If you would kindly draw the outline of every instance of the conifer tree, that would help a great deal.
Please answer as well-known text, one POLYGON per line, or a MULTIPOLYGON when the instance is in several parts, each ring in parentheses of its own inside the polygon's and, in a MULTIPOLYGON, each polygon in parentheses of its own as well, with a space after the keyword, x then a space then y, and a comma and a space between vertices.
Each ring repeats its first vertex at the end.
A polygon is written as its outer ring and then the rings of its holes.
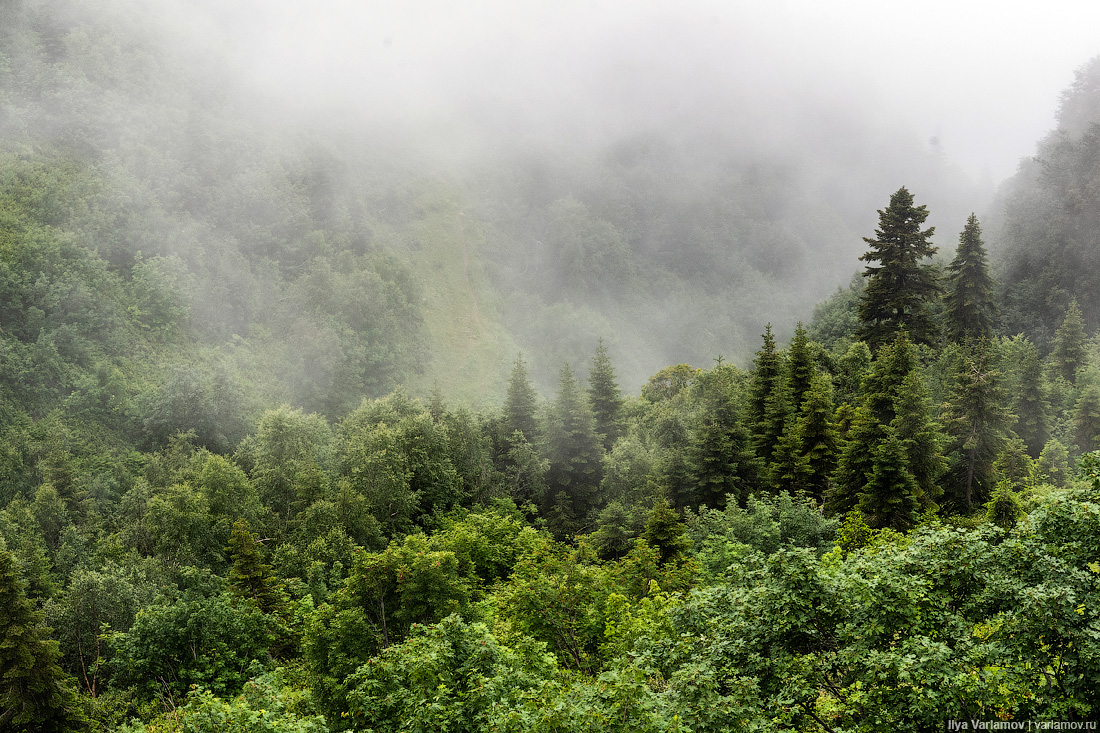
POLYGON ((47 638, 48 629, 43 626, 42 615, 27 598, 12 554, 0 543, 0 730, 35 732, 80 731, 88 729, 88 723, 79 707, 79 700, 71 683, 58 664, 59 654, 57 642, 47 638))
POLYGON ((796 413, 800 411, 805 396, 811 387, 811 382, 816 371, 814 366, 812 353, 808 336, 801 322, 798 322, 788 353, 787 368, 791 406, 796 413))
POLYGON ((1036 475, 1036 482, 1043 482, 1060 488, 1065 486, 1069 478, 1069 461, 1068 450, 1065 445, 1056 439, 1051 439, 1044 447, 1035 465, 1036 475))
POLYGON ((566 363, 562 368, 558 395, 552 406, 547 438, 547 456, 550 462, 547 478, 551 498, 556 500, 559 494, 567 498, 577 520, 583 519, 596 504, 598 486, 602 476, 602 447, 595 431, 593 415, 585 395, 580 389, 571 368, 566 363))
POLYGON ((753 377, 749 391, 748 416, 755 435, 757 426, 764 421, 766 403, 773 390, 775 382, 783 378, 783 360, 777 349, 776 342, 772 333, 770 324, 768 324, 762 337, 764 341, 762 348, 757 352, 754 361, 753 377))
POLYGON ((874 447, 884 438, 884 425, 872 415, 870 407, 864 404, 854 410, 848 430, 838 460, 835 478, 825 495, 825 512, 830 516, 843 516, 857 508, 865 486, 869 480, 874 466, 874 447))
POLYGON ((987 342, 981 341, 969 347, 962 355, 950 397, 945 409, 945 426, 951 439, 948 451, 950 465, 947 477, 948 489, 956 506, 969 511, 975 503, 985 503, 997 483, 993 464, 1006 442, 1012 417, 1006 406, 1007 400, 1000 383, 1000 372, 993 368, 991 351, 987 342))
POLYGON ((1095 384, 1089 384, 1082 388, 1074 409, 1072 425, 1078 453, 1084 453, 1100 448, 1100 388, 1095 384))
POLYGON ((601 337, 598 344, 588 378, 588 394, 595 420, 596 431, 600 435, 604 449, 609 451, 621 433, 620 415, 623 403, 623 399, 615 379, 615 375, 607 349, 601 337))
POLYGON ((802 443, 798 422, 793 413, 787 419, 783 432, 776 443, 768 469, 771 485, 777 491, 785 491, 791 494, 803 494, 808 490, 811 476, 808 460, 802 451, 802 443))
MULTIPOLYGON (((787 433, 795 424, 788 383, 785 376, 781 374, 773 383, 771 392, 765 402, 763 419, 757 424, 754 445, 755 452, 764 463, 770 466, 774 459, 774 454, 787 433)), ((772 484, 776 484, 773 475, 772 484)))
POLYGON ((917 363, 915 350, 906 333, 902 331, 897 334, 893 343, 883 347, 864 381, 863 403, 854 413, 838 460, 834 483, 825 495, 825 509, 831 515, 846 514, 859 504, 874 471, 876 451, 890 433, 899 442, 906 470, 913 480, 914 500, 926 506, 933 506, 940 469, 938 458, 938 441, 917 363))
POLYGON ((869 373, 872 361, 872 355, 868 345, 860 340, 851 344, 845 353, 837 362, 837 368, 834 380, 834 401, 837 406, 847 403, 854 405, 858 402, 864 377, 869 373))
POLYGON ((255 604, 263 613, 276 614, 284 609, 286 600, 279 583, 270 566, 265 563, 258 546, 258 535, 250 531, 246 520, 240 518, 234 523, 227 550, 233 564, 229 577, 230 584, 235 593, 255 604))
POLYGON ((523 358, 519 356, 514 364, 507 391, 503 410, 504 426, 504 435, 510 436, 516 431, 521 432, 529 443, 536 443, 541 435, 537 418, 538 396, 530 381, 523 358))
POLYGON ((1055 375, 1060 377, 1070 384, 1076 384, 1076 373, 1079 367, 1084 365, 1086 357, 1086 336, 1084 319, 1075 297, 1069 304, 1062 324, 1056 332, 1053 341, 1053 346, 1050 356, 1051 364, 1055 375))
POLYGON ((944 439, 932 414, 932 409, 920 370, 914 367, 902 380, 895 397, 895 416, 890 424, 894 429, 906 452, 908 470, 913 475, 918 487, 917 498, 922 510, 937 508, 936 503, 942 493, 941 478, 946 468, 946 463, 942 455, 942 446, 944 439))
POLYGON ((689 545, 684 535, 685 526, 680 520, 679 516, 667 500, 660 500, 654 506, 647 518, 642 537, 648 544, 659 551, 659 562, 663 564, 679 558, 689 545))
POLYGON ((887 527, 901 531, 911 528, 915 523, 917 515, 917 496, 919 489, 915 478, 909 470, 905 448, 893 428, 888 426, 882 439, 873 450, 872 472, 860 496, 859 509, 866 518, 869 526, 875 529, 887 527))
POLYGON ((860 326, 857 336, 875 350, 892 341, 898 331, 905 329, 916 343, 935 343, 936 330, 927 306, 939 291, 934 269, 924 261, 937 251, 929 242, 935 228, 921 229, 928 216, 927 206, 914 206, 913 197, 904 186, 892 195, 888 208, 879 211, 880 221, 874 238, 863 238, 872 249, 859 258, 869 263, 863 274, 869 281, 862 294, 859 309, 860 326))
POLYGON ((944 313, 946 336, 951 342, 960 343, 965 340, 991 337, 996 310, 994 298, 994 282, 988 271, 984 246, 979 223, 975 215, 971 214, 961 234, 955 258, 948 266, 948 285, 944 300, 944 313))
POLYGON ((1027 446, 1027 451, 1032 458, 1037 458, 1049 438, 1050 404, 1047 398, 1040 359, 1036 347, 1028 342, 1020 363, 1020 379, 1013 411, 1017 417, 1014 430, 1027 446))
POLYGON ((816 374, 803 402, 797 428, 801 454, 805 457, 807 476, 805 491, 819 503, 823 502, 836 466, 838 447, 836 432, 832 423, 833 408, 828 377, 816 374))
POLYGON ((692 491, 688 501, 677 501, 682 506, 703 504, 721 509, 726 505, 726 495, 734 495, 742 503, 757 485, 760 471, 759 463, 751 447, 751 438, 742 421, 733 383, 728 373, 733 367, 719 366, 699 378, 705 383, 705 395, 698 424, 694 430, 687 454, 692 491))

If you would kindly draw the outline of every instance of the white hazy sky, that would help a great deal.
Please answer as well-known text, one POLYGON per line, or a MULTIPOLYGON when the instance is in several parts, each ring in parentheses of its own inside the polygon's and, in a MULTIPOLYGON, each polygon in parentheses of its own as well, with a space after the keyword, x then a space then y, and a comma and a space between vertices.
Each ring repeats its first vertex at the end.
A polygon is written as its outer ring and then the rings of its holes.
POLYGON ((1052 128, 1060 92, 1073 81, 1073 71, 1100 52, 1100 2, 1060 0, 924 0, 902 4, 888 1, 736 0, 552 0, 405 0, 317 0, 308 3, 249 0, 227 12, 237 16, 231 44, 261 82, 277 93, 290 93, 305 109, 334 104, 428 119, 469 114, 470 108, 493 110, 485 114, 562 120, 565 124, 623 126, 635 118, 674 118, 709 111, 707 99, 732 90, 758 122, 813 100, 858 109, 891 124, 901 124, 925 140, 938 138, 946 154, 970 174, 999 181, 1013 172, 1020 158, 1032 154, 1036 141, 1052 128))

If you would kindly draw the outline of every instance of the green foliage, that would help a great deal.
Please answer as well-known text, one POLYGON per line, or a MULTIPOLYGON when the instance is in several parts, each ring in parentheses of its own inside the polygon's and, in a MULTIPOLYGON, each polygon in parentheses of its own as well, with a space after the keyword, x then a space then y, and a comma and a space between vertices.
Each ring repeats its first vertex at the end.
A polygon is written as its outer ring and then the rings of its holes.
POLYGON ((163 694, 179 700, 192 685, 200 685, 219 695, 236 692, 248 678, 251 662, 265 660, 280 634, 278 621, 262 613, 259 608, 221 591, 187 590, 177 599, 166 599, 139 612, 128 630, 111 633, 107 639, 113 655, 108 663, 113 683, 122 686, 135 686, 144 698, 151 699, 163 694))
POLYGON ((260 675, 245 682, 240 695, 227 699, 216 697, 210 690, 200 687, 193 689, 188 696, 187 701, 177 712, 178 720, 183 733, 326 733, 330 730, 323 716, 304 713, 296 709, 296 691, 285 683, 277 673, 260 675))
POLYGON ((555 653, 560 664, 567 668, 589 673, 595 673, 601 666, 599 652, 605 621, 602 609, 611 590, 606 580, 607 570, 591 563, 590 551, 583 545, 575 549, 559 545, 547 545, 519 559, 513 569, 512 582, 500 589, 497 595, 500 612, 512 634, 518 638, 525 635, 545 643, 555 653))
POLYGON ((1019 501, 1012 490, 1011 482, 1003 481, 998 483, 990 500, 985 504, 987 520, 1003 529, 1011 529, 1024 513, 1019 501))
POLYGON ((837 531, 836 545, 843 553, 848 554, 868 546, 874 537, 874 531, 867 523, 861 511, 854 510, 846 514, 837 531))
POLYGON ((545 645, 523 637, 510 647, 502 646, 483 624, 469 624, 456 614, 429 626, 417 626, 408 640, 385 650, 358 669, 349 680, 348 717, 353 724, 377 731, 430 731, 435 730, 478 731, 495 728, 503 716, 531 696, 539 695, 556 674, 557 665, 553 656, 545 652, 545 645))

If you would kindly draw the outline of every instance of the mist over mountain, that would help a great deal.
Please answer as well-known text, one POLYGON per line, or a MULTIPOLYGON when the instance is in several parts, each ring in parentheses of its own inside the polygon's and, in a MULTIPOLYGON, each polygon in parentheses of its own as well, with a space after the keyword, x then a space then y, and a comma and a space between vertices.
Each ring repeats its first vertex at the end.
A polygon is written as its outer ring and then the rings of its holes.
POLYGON ((462 389, 471 400, 499 393, 507 365, 518 351, 527 352, 539 384, 549 386, 562 360, 579 367, 602 336, 620 358, 625 384, 637 384, 668 362, 707 363, 719 354, 744 362, 765 322, 776 321, 781 332, 849 277, 884 193, 903 181, 920 195, 948 233, 988 200, 989 190, 968 180, 939 149, 881 115, 842 84, 826 85, 807 59, 806 74, 762 66, 750 28, 711 28, 727 22, 701 6, 673 14, 656 6, 577 8, 578 16, 512 11, 489 23, 472 11, 449 24, 431 20, 442 7, 426 2, 422 25, 414 12, 376 19, 344 7, 347 18, 268 3, 227 7, 206 3, 23 3, 7 4, 4 144, 15 153, 42 152, 85 166, 100 182, 98 219, 91 237, 95 251, 125 275, 137 254, 180 258, 193 278, 189 324, 201 334, 246 338, 277 378, 272 388, 309 407, 354 403, 329 394, 340 382, 358 395, 404 382, 421 392, 435 382, 462 389), (341 256, 388 262, 406 283, 387 295, 355 293, 373 304, 302 303, 285 294, 318 288, 341 256), (370 338, 387 356, 367 357, 348 342, 353 333, 396 318, 386 308, 407 312, 370 338), (544 33, 522 32, 542 22, 544 33))

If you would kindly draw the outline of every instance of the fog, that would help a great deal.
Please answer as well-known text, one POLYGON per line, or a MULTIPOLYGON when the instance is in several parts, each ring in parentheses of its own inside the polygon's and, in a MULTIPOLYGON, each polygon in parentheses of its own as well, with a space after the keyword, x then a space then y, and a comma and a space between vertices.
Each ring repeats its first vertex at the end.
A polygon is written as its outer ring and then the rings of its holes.
POLYGON ((120 225, 93 238, 102 256, 126 272, 137 252, 179 258, 197 279, 189 310, 195 327, 212 345, 230 336, 249 343, 250 370, 265 361, 299 403, 336 414, 347 402, 323 396, 345 384, 372 394, 402 382, 419 395, 437 383, 471 401, 500 399, 512 358, 523 352, 543 393, 550 393, 563 360, 583 373, 598 338, 606 339, 627 392, 668 363, 708 364, 719 355, 747 366, 769 321, 784 340, 824 297, 846 285, 891 193, 904 184, 929 208, 941 254, 949 256, 967 214, 992 215, 995 188, 1053 127, 1060 94, 1080 66, 1099 52, 1100 8, 1056 1, 1038 15, 984 2, 924 2, 917 9, 869 2, 519 2, 403 2, 217 0, 5 1, 0 8, 34 30, 8 50, 13 104, 0 116, 5 148, 26 151, 45 139, 97 162, 108 181, 120 225), (396 356, 373 373, 349 334, 368 332, 396 356), (401 268, 356 259, 363 272, 341 272, 351 257, 393 256, 401 268), (311 291, 319 281, 340 298, 311 291))
POLYGON ((902 126, 927 141, 933 141, 970 176, 1002 181, 1052 126, 1059 93, 1072 81, 1072 71, 1096 54, 1100 6, 1066 0, 1032 7, 1007 7, 1002 3, 940 0, 896 8, 879 2, 790 0, 766 3, 647 0, 628 2, 581 0, 547 3, 488 0, 458 4, 429 0, 396 4, 327 0, 309 4, 254 1, 223 17, 235 59, 274 97, 290 100, 305 114, 357 112, 372 118, 449 129, 506 127, 513 133, 542 134, 549 128, 584 140, 650 125, 675 136, 675 127, 706 113, 726 116, 734 127, 779 143, 813 111, 854 108, 875 123, 902 126))

